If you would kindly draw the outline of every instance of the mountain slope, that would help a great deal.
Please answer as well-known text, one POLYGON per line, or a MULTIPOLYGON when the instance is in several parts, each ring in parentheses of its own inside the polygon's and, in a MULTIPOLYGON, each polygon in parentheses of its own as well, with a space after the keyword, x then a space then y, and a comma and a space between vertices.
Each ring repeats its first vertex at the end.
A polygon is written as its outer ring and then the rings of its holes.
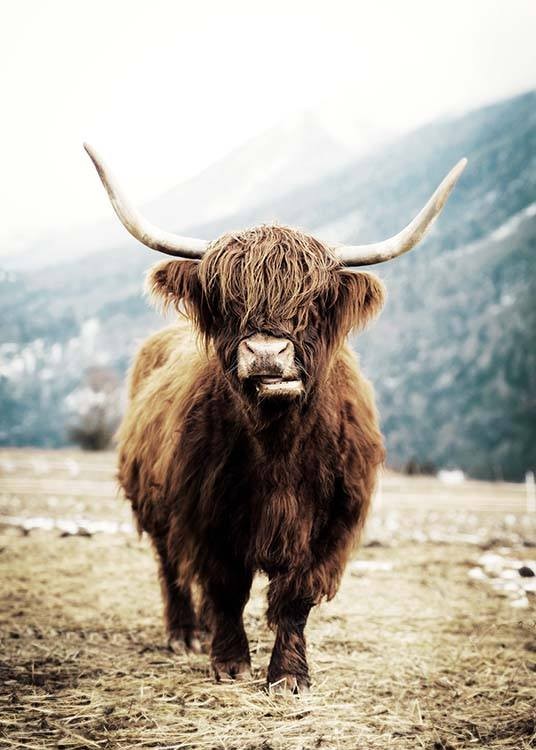
POLYGON ((426 264, 415 264, 410 277, 389 282, 389 306, 383 318, 358 344, 367 368, 376 382, 391 463, 402 467, 410 461, 438 466, 459 466, 478 477, 521 479, 526 471, 536 465, 535 433, 536 427, 536 202, 484 238, 452 252, 439 255, 426 264))
MULTIPOLYGON (((414 215, 450 167, 464 154, 470 158, 468 167, 442 215, 420 249, 376 270, 386 281, 390 298, 379 321, 355 342, 365 370, 376 386, 391 465, 402 466, 412 459, 439 466, 456 465, 475 475, 518 479, 536 463, 535 360, 535 299, 536 93, 531 93, 475 111, 453 121, 433 123, 369 156, 355 160, 316 181, 282 194, 272 186, 268 200, 216 221, 199 223, 186 229, 200 236, 213 237, 226 230, 275 219, 335 240, 372 241, 397 231, 414 215)), ((125 237, 120 246, 44 271, 6 277, 0 282, 3 366, 0 372, 1 442, 59 444, 65 439, 65 395, 79 384, 83 370, 95 363, 123 371, 137 341, 160 323, 140 296, 142 273, 157 258, 125 237)))

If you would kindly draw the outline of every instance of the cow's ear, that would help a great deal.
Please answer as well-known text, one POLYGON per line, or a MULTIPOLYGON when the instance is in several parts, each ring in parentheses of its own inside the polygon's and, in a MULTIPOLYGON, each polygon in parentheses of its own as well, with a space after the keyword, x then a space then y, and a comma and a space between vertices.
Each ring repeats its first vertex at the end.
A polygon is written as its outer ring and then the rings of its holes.
POLYGON ((200 294, 200 285, 198 275, 198 263, 190 260, 173 260, 162 262, 152 267, 147 274, 145 290, 155 305, 164 312, 173 306, 179 311, 195 317, 198 299, 200 294))
POLYGON ((340 286, 339 295, 340 303, 343 309, 341 311, 345 319, 344 324, 348 331, 355 328, 362 329, 375 317, 379 314, 384 304, 386 293, 385 288, 381 280, 373 274, 368 272, 340 271, 340 286))

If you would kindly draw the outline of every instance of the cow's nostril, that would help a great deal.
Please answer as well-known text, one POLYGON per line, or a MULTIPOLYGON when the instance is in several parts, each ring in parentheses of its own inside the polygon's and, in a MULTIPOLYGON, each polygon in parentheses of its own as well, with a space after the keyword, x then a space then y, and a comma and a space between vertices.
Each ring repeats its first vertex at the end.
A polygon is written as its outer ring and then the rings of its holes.
POLYGON ((288 351, 290 347, 290 342, 288 341, 284 342, 283 342, 280 349, 279 348, 278 354, 282 354, 288 351))
POLYGON ((253 353, 255 353, 255 347, 250 344, 246 339, 244 342, 244 343, 247 350, 253 353))

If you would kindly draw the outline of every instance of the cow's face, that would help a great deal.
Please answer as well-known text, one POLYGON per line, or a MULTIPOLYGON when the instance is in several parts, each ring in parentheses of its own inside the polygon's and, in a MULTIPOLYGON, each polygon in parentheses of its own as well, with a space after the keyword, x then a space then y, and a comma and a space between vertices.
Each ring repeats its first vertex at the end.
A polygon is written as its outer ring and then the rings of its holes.
POLYGON ((317 382, 325 376, 335 353, 351 329, 362 327, 380 310, 383 300, 383 286, 373 274, 344 270, 328 249, 320 242, 295 230, 282 227, 262 226, 239 234, 225 236, 213 243, 200 263, 180 260, 163 263, 152 270, 149 280, 151 290, 167 303, 182 304, 209 345, 213 346, 224 374, 235 391, 248 400, 259 404, 276 402, 285 403, 305 398, 317 382))

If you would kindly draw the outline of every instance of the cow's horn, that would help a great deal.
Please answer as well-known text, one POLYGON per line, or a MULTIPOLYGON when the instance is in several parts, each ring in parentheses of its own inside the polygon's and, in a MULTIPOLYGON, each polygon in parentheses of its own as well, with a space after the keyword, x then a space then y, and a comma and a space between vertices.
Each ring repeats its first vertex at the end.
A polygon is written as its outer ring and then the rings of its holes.
POLYGON ((109 197, 116 214, 129 233, 146 246, 163 253, 181 258, 198 259, 202 258, 209 242, 203 240, 180 236, 163 230, 153 225, 145 219, 126 197, 113 176, 100 157, 90 145, 84 143, 84 148, 92 160, 109 197))
POLYGON ((467 163, 467 159, 463 157, 444 179, 424 207, 409 225, 397 234, 381 242, 364 245, 333 247, 334 252, 344 265, 353 267, 376 264, 393 259, 411 250, 424 236, 426 232, 443 208, 450 194, 467 163))

